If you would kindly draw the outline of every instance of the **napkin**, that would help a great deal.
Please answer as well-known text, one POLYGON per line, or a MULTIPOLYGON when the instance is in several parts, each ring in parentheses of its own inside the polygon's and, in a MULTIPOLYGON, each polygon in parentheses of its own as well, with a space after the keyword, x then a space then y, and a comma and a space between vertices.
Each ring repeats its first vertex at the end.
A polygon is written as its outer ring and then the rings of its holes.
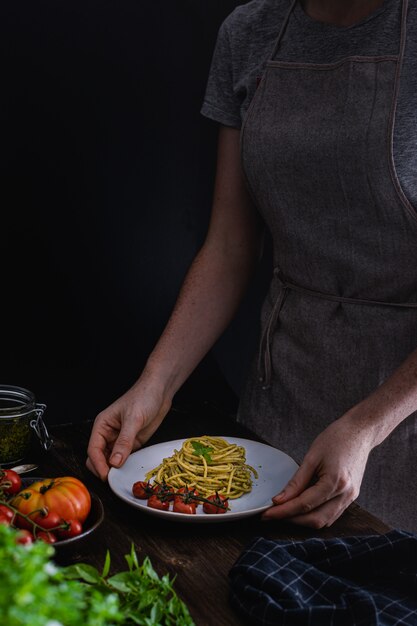
POLYGON ((268 540, 258 536, 247 546, 229 572, 231 604, 247 624, 285 626, 417 626, 417 534, 395 529, 385 534, 326 539, 314 538, 301 541, 268 540))

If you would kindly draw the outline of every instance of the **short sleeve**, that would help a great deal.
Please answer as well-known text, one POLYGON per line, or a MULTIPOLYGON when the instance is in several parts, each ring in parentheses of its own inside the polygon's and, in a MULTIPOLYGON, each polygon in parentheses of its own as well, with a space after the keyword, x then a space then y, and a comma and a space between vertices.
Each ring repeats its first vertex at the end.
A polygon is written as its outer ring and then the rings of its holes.
POLYGON ((234 92, 233 75, 233 60, 227 23, 223 22, 218 32, 217 39, 213 55, 203 103, 201 109, 201 114, 209 118, 222 124, 236 128, 240 128, 242 124, 241 115, 241 102, 238 94, 234 92))

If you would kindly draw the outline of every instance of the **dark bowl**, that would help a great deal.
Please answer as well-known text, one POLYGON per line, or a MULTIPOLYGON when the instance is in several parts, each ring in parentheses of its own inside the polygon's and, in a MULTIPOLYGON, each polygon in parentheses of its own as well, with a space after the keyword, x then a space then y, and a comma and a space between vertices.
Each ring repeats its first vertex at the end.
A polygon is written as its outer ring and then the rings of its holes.
MULTIPOLYGON (((101 524, 104 518, 104 508, 101 499, 93 492, 89 488, 89 492, 91 497, 91 508, 88 516, 83 524, 83 529, 82 533, 74 537, 59 540, 53 544, 52 544, 57 554, 66 553, 73 549, 78 551, 88 543, 91 537, 101 524)), ((34 482, 40 480, 44 480, 43 478, 35 477, 26 478, 22 477, 22 487, 25 488, 34 482)))

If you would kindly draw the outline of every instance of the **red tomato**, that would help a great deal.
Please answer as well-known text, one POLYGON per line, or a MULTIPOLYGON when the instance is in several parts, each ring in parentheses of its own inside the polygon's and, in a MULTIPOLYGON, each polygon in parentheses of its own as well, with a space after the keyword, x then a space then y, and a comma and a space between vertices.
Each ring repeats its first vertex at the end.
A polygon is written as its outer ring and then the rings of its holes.
POLYGON ((174 501, 173 510, 175 512, 187 514, 196 514, 196 512, 197 502, 191 502, 187 503, 181 500, 181 498, 179 498, 174 501))
POLYGON ((165 483, 157 483, 153 485, 154 493, 155 495, 156 493, 165 500, 170 501, 174 500, 175 492, 174 488, 169 485, 165 483))
POLYGON ((217 514, 226 513, 228 509, 228 498, 217 493, 208 496, 207 500, 210 500, 210 503, 206 502, 203 503, 203 509, 204 513, 211 514, 217 514))
POLYGON ((37 514, 37 515, 33 517, 33 521, 41 527, 42 529, 47 530, 55 529, 56 528, 63 524, 63 521, 60 515, 59 515, 54 511, 49 511, 44 514, 41 512, 37 514))
POLYGON ((57 530, 57 535, 58 533, 59 538, 63 539, 70 538, 77 536, 81 534, 83 529, 81 523, 75 519, 65 520, 66 527, 62 529, 57 530))
POLYGON ((161 499, 155 494, 149 497, 147 504, 148 507, 166 511, 168 511, 170 506, 170 503, 168 499, 161 499))
POLYGON ((34 537, 32 533, 28 530, 23 529, 19 531, 16 536, 16 543, 24 545, 27 545, 33 543, 34 539, 34 537))
POLYGON ((182 487, 176 490, 176 494, 182 494, 180 495, 175 495, 174 502, 184 502, 187 504, 192 503, 198 506, 198 500, 195 499, 199 494, 195 488, 182 487))
POLYGON ((0 524, 7 526, 9 526, 11 525, 11 521, 6 515, 0 514, 0 524))
POLYGON ((18 493, 21 489, 22 483, 20 475, 13 470, 9 469, 1 470, 0 471, 0 490, 7 494, 14 495, 18 493))
POLYGON ((12 522, 14 515, 14 511, 6 505, 4 504, 0 504, 0 516, 5 517, 11 522, 12 522))
POLYGON ((197 499, 198 495, 198 491, 194 488, 182 487, 175 492, 179 495, 175 495, 174 502, 173 511, 176 512, 188 514, 196 514, 196 509, 199 503, 197 499))
POLYGON ((151 485, 149 481, 138 481, 133 484, 132 491, 135 498, 142 499, 147 499, 153 494, 155 490, 153 486, 151 485))
POLYGON ((30 521, 30 515, 28 520, 20 515, 16 515, 13 523, 17 528, 24 529, 32 530, 33 529, 33 525, 30 521))
POLYGON ((64 477, 50 478, 34 482, 25 489, 21 491, 9 502, 22 513, 27 515, 45 508, 49 511, 54 511, 62 518, 66 520, 71 519, 76 519, 83 523, 89 514, 91 507, 91 497, 87 488, 81 481, 74 477, 64 477))
POLYGON ((36 535, 36 539, 39 540, 43 541, 46 543, 52 544, 56 542, 57 538, 55 534, 51 532, 42 531, 38 531, 36 535))

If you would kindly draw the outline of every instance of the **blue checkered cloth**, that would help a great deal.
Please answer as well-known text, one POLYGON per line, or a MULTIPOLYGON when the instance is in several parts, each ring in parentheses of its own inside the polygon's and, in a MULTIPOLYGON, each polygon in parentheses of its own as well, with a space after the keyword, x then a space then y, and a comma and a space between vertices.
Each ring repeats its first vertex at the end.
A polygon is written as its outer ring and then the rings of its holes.
POLYGON ((232 605, 245 624, 284 626, 417 626, 417 535, 399 530, 393 530, 385 534, 328 539, 310 539, 302 541, 276 541, 258 537, 245 549, 229 572, 230 584, 230 598, 232 605))

